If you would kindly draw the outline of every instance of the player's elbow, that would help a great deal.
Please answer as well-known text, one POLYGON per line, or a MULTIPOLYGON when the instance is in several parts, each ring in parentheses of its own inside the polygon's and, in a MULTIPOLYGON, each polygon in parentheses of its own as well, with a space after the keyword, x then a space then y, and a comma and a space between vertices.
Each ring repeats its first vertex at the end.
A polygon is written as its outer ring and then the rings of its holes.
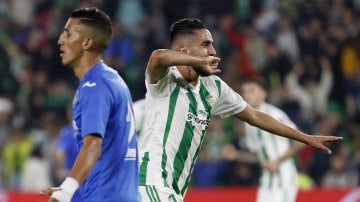
POLYGON ((166 59, 166 51, 168 50, 164 49, 157 49, 153 51, 151 55, 149 61, 149 65, 147 66, 157 66, 162 64, 165 63, 166 59))

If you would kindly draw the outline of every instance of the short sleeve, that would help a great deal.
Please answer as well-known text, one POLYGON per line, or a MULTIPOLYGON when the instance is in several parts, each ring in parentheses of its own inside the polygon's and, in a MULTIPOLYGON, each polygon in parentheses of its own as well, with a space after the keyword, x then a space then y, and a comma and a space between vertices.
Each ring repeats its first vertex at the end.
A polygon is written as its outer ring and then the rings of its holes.
POLYGON ((161 78, 156 84, 151 84, 150 81, 148 72, 146 69, 145 76, 145 82, 148 94, 149 92, 151 96, 156 97, 164 97, 170 94, 173 89, 174 89, 174 85, 172 85, 174 79, 172 74, 172 70, 170 68, 168 72, 168 73, 161 78))
POLYGON ((80 102, 82 115, 81 116, 81 133, 83 137, 93 133, 99 134, 104 137, 106 126, 110 115, 112 104, 111 106, 112 100, 110 90, 104 83, 97 82, 96 86, 88 87, 82 87, 82 94, 80 102))
POLYGON ((225 82, 220 79, 219 79, 215 81, 219 84, 217 86, 219 89, 219 97, 217 101, 215 102, 212 110, 212 114, 214 115, 218 115, 222 118, 233 115, 239 113, 244 110, 247 105, 247 104, 243 99, 241 96, 228 86, 225 82))

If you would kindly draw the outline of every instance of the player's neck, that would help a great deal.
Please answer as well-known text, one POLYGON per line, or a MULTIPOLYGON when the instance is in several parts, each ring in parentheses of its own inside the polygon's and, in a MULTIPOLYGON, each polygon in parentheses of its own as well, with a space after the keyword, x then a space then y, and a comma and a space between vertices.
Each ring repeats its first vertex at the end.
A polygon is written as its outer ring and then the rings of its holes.
POLYGON ((80 79, 81 80, 91 68, 93 68, 96 64, 100 62, 101 58, 99 54, 98 56, 86 57, 85 56, 80 59, 77 65, 74 66, 74 70, 76 77, 80 79))
POLYGON ((199 76, 197 72, 191 67, 185 66, 177 66, 177 67, 179 71, 182 75, 186 81, 194 86, 196 86, 198 84, 199 76))

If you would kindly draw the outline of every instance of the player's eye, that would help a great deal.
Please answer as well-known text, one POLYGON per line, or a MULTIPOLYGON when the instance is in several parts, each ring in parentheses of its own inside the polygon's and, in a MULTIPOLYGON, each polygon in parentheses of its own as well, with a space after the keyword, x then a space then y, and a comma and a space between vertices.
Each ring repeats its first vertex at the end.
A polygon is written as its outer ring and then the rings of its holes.
POLYGON ((201 44, 205 47, 209 46, 210 43, 208 42, 204 42, 201 44))

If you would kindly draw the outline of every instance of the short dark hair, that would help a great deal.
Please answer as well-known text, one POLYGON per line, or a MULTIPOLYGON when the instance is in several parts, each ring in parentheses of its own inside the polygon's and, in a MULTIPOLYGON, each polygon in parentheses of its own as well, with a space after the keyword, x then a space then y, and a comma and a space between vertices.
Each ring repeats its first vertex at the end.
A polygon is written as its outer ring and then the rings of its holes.
POLYGON ((90 7, 88 8, 80 8, 73 11, 70 15, 71 18, 75 18, 80 20, 81 23, 92 28, 99 30, 99 32, 104 34, 103 36, 103 40, 99 41, 98 48, 100 52, 102 52, 107 49, 108 46, 110 42, 112 34, 112 25, 110 17, 104 12, 99 9, 95 7, 90 7))
POLYGON ((207 29, 205 25, 203 24, 201 20, 197 19, 187 18, 185 18, 178 21, 177 21, 170 26, 170 44, 172 44, 175 39, 179 36, 182 35, 186 35, 193 34, 195 29, 196 30, 203 29, 207 29))
POLYGON ((269 86, 266 81, 262 77, 258 76, 249 76, 251 77, 246 77, 242 82, 242 84, 250 83, 254 83, 261 87, 263 90, 267 91, 269 90, 269 86))

